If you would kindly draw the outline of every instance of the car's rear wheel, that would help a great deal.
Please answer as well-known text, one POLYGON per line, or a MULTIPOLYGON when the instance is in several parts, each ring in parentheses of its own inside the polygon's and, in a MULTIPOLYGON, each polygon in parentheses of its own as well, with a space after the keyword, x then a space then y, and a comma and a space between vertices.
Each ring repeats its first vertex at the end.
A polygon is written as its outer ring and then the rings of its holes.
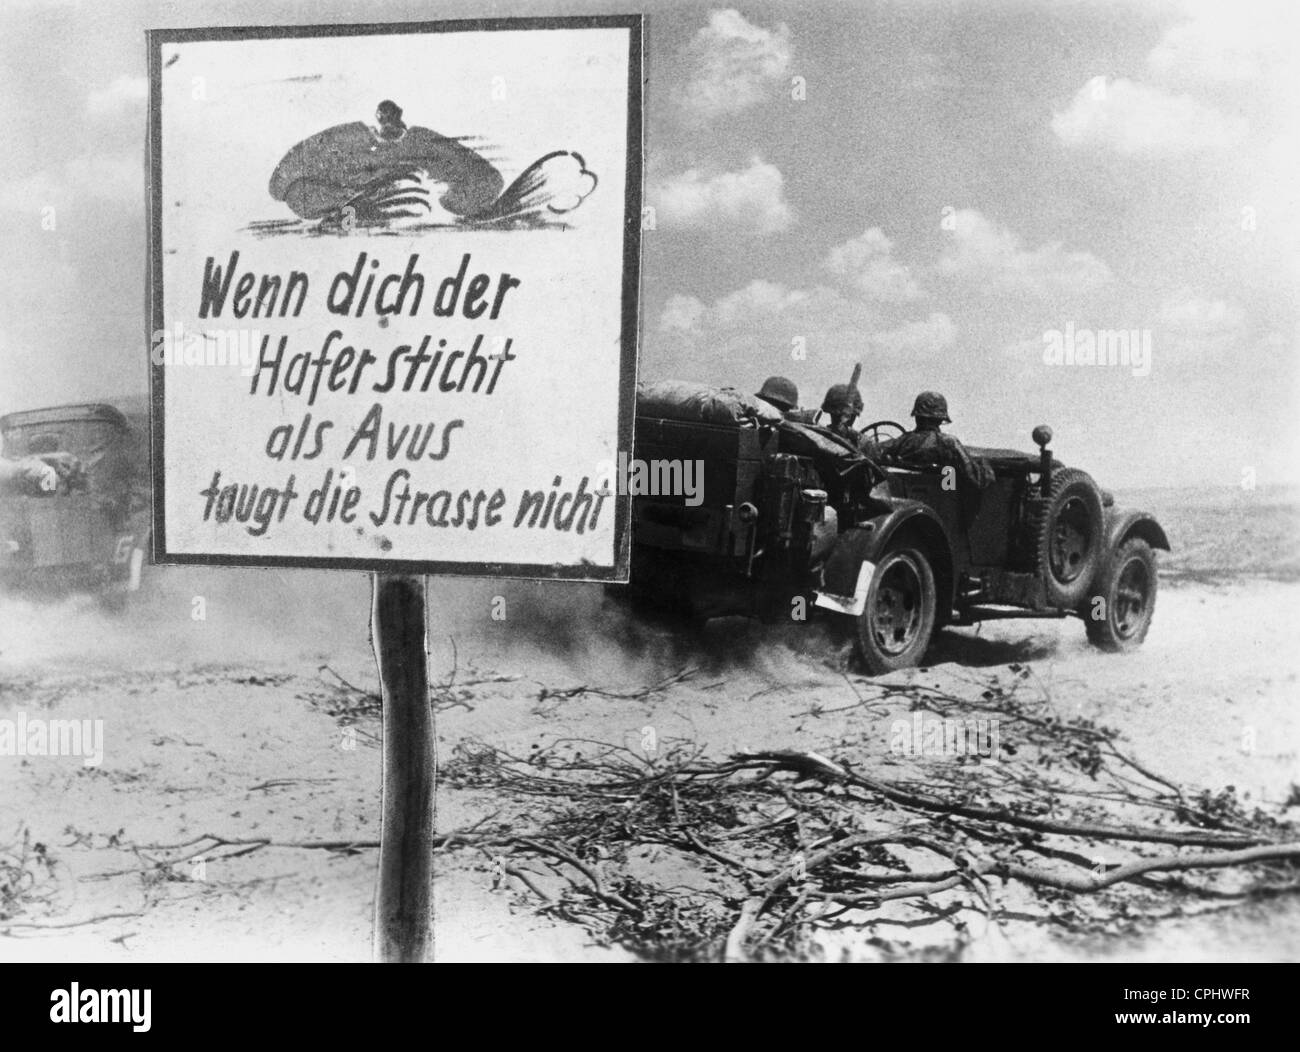
POLYGON ((858 651, 870 674, 877 675, 915 666, 920 663, 929 645, 936 621, 937 595, 933 572, 924 554, 916 549, 900 547, 889 551, 881 559, 872 575, 863 612, 856 618, 858 651))
POLYGON ((1097 577, 1088 599, 1079 612, 1085 621, 1088 639, 1095 645, 1109 651, 1129 651, 1139 647, 1147 635, 1154 613, 1158 584, 1155 555, 1146 541, 1135 538, 1120 545, 1110 554, 1097 577))
POLYGON ((1101 491, 1088 473, 1072 469, 1061 469, 1053 474, 1049 494, 1035 504, 1032 522, 1036 548, 1036 570, 1044 583, 1047 602, 1060 608, 1073 609, 1086 597, 1102 562, 1104 539, 1104 515, 1101 491))

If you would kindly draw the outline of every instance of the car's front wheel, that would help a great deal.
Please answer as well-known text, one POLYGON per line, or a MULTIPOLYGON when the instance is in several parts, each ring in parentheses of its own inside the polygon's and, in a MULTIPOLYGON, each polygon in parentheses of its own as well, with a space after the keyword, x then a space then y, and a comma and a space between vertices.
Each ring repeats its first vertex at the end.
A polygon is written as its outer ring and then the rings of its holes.
POLYGON ((857 640, 859 653, 870 674, 877 675, 915 666, 920 663, 929 645, 936 621, 937 595, 933 572, 925 555, 916 549, 900 547, 887 552, 876 566, 872 575, 863 612, 857 618, 857 640))
POLYGON ((1085 621, 1088 639, 1096 646, 1109 651, 1126 651, 1136 649, 1145 639, 1153 617, 1157 591, 1156 557, 1148 543, 1135 537, 1118 546, 1106 559, 1091 588, 1091 595, 1079 612, 1085 621))

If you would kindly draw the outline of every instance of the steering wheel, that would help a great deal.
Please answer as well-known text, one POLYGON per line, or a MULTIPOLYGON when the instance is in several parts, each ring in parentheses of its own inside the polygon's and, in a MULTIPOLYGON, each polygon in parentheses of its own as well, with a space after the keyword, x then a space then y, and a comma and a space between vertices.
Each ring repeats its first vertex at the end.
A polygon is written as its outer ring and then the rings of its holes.
POLYGON ((886 441, 899 437, 908 431, 904 426, 892 420, 882 420, 871 423, 860 429, 859 433, 864 437, 879 445, 886 441))

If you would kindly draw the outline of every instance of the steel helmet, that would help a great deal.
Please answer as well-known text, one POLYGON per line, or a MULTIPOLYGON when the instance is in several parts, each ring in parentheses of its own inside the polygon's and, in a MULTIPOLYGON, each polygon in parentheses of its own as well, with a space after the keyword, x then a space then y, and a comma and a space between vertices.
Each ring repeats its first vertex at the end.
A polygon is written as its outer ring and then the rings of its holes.
POLYGON ((796 408, 800 402, 797 387, 791 380, 781 376, 771 376, 765 380, 756 396, 773 404, 786 411, 796 408))
POLYGON ((857 387, 852 384, 836 384, 829 387, 821 407, 822 411, 834 414, 845 410, 849 410, 856 414, 861 412, 863 408, 863 399, 857 387))
POLYGON ((911 414, 913 417, 935 419, 945 423, 951 423, 948 413, 948 408, 945 397, 939 393, 930 391, 920 393, 916 398, 911 414))

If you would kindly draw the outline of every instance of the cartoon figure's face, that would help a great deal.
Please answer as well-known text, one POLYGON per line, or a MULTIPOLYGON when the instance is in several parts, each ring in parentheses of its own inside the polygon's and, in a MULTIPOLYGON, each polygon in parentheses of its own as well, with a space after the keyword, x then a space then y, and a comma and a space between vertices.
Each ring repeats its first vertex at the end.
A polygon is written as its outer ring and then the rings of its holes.
POLYGON ((377 109, 375 116, 380 136, 384 138, 399 138, 406 129, 402 117, 402 112, 400 108, 390 101, 383 101, 377 109))

